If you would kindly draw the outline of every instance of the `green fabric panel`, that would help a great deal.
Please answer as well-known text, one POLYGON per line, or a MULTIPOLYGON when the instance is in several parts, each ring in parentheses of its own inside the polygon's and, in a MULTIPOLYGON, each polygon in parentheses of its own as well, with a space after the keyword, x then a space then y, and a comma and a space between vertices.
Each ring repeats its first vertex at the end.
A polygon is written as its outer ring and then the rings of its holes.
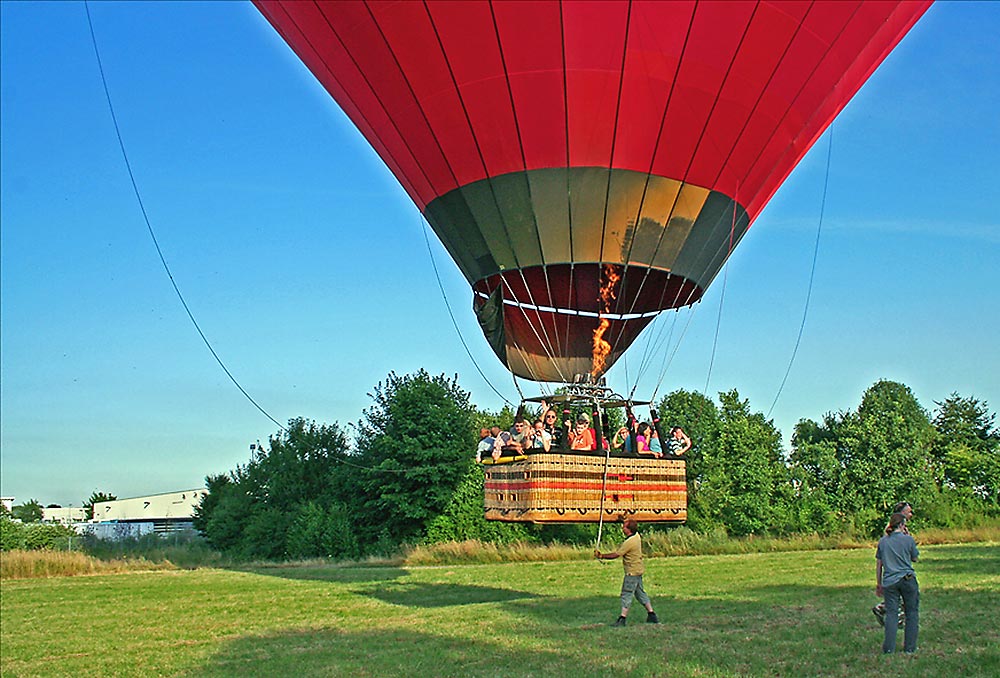
POLYGON ((474 297, 474 310, 481 328, 489 344, 503 365, 508 367, 506 337, 503 315, 503 301, 502 286, 498 286, 488 298, 484 300, 480 297, 474 297))

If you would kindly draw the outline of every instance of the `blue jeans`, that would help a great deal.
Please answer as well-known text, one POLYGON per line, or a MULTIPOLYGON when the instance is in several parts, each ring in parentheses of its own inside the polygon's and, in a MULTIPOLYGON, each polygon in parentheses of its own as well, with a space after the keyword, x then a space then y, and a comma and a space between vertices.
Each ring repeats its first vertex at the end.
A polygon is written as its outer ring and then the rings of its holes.
POLYGON ((883 592, 886 610, 886 618, 884 640, 882 648, 884 653, 893 653, 896 647, 897 626, 896 621, 901 597, 905 605, 904 651, 910 653, 915 652, 917 648, 919 617, 919 589, 916 577, 911 574, 891 585, 883 587, 883 592))

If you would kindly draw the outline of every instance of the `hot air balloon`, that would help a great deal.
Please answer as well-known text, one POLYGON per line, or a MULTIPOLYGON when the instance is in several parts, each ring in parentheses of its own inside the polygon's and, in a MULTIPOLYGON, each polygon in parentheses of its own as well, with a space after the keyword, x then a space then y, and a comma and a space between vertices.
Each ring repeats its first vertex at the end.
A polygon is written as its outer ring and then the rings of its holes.
POLYGON ((657 313, 698 301, 752 222, 805 153, 929 5, 929 1, 670 1, 635 0, 353 1, 255 0, 256 5, 372 144, 426 218, 471 285, 478 320, 493 350, 512 373, 534 381, 570 382, 575 374, 606 372, 657 313), (593 355, 602 341, 605 358, 595 365, 593 355))
MULTIPOLYGON (((347 114, 400 181, 469 282, 476 314, 490 346, 511 373, 531 380, 568 383, 582 373, 596 383, 659 312, 697 303, 772 195, 840 111, 929 6, 931 1, 786 0, 776 1, 533 0, 316 1, 253 0, 258 8, 347 114)), ((609 454, 601 467, 558 454, 530 456, 486 475, 486 516, 506 520, 592 520, 606 513, 609 495, 619 503, 613 510, 648 520, 684 520, 684 461, 612 469, 609 454)), ((595 388, 571 397, 601 407, 616 399, 595 388)))

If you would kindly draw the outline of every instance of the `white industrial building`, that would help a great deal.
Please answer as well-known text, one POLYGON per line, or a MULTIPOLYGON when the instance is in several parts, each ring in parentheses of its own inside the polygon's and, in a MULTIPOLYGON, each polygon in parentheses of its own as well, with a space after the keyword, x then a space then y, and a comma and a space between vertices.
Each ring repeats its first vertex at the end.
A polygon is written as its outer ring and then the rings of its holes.
POLYGON ((89 520, 86 510, 81 507, 63 507, 59 508, 42 508, 42 521, 50 523, 72 524, 89 520))
POLYGON ((87 530, 102 538, 116 538, 140 536, 149 533, 159 534, 191 530, 195 510, 208 492, 204 487, 174 492, 95 503, 93 510, 93 519, 87 530))

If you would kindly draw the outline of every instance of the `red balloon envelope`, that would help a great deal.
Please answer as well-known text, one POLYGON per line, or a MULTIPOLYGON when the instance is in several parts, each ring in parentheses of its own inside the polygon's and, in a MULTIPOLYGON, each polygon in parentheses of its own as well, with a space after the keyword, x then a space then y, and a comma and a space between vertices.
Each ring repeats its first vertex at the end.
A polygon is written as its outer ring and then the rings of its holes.
POLYGON ((475 308, 487 338, 503 363, 517 375, 539 381, 570 381, 576 373, 602 374, 658 312, 697 302, 762 208, 813 143, 931 3, 927 1, 663 2, 640 0, 333 2, 255 0, 255 4, 373 145, 427 219, 472 286, 475 308), (603 345, 604 364, 593 362, 603 345))

